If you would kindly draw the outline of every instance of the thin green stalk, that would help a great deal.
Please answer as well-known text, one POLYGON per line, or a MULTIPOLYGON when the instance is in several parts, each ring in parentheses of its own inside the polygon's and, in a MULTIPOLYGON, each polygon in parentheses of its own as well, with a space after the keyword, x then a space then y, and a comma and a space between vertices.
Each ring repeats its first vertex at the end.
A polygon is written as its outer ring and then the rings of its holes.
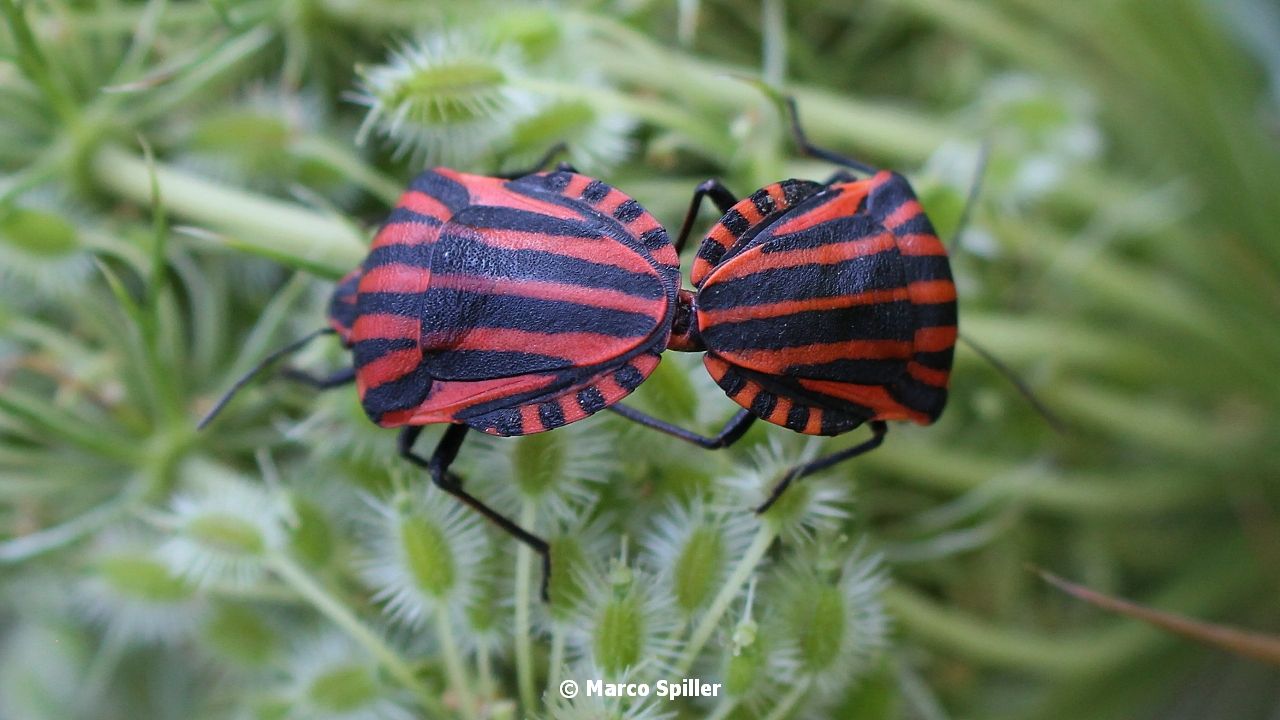
MULTIPOLYGON (((515 575, 515 621, 514 636, 518 691, 521 702, 527 714, 532 712, 536 702, 531 640, 532 567, 532 550, 521 542, 517 549, 515 575)), ((536 518, 536 506, 533 500, 524 499, 518 524, 523 528, 532 529, 536 518)))
POLYGON ((277 554, 268 558, 268 564, 280 577, 321 613, 364 648, 398 681, 407 689, 411 691, 422 706, 434 716, 444 717, 449 714, 435 693, 418 678, 406 660, 361 622, 352 611, 320 585, 300 566, 286 556, 277 554))
POLYGON ((437 635, 440 641, 447 676, 450 684, 457 695, 464 717, 473 719, 478 717, 476 698, 470 686, 460 652, 453 634, 452 622, 448 615, 447 608, 443 603, 436 607, 435 615, 437 635))
MULTIPOLYGON (((367 252, 365 240, 348 225, 299 205, 233 188, 157 162, 154 169, 157 184, 163 194, 169 212, 231 236, 219 239, 226 244, 277 258, 294 266, 336 279, 356 265, 367 252)), ((141 204, 149 204, 151 199, 151 170, 144 160, 116 146, 107 146, 98 151, 91 162, 94 180, 104 189, 141 204)))
POLYGON ((566 645, 566 636, 563 623, 558 622, 553 625, 548 670, 547 692, 553 692, 559 685, 566 645))
POLYGON ((21 8, 11 0, 0 0, 0 14, 3 14, 17 49, 16 62, 19 67, 44 94, 51 105, 64 122, 72 123, 79 113, 75 100, 62 84, 56 81, 21 8))
POLYGON ((727 694, 722 695, 710 714, 706 716, 706 720, 723 720, 731 714, 738 704, 738 697, 727 694))
POLYGON ((681 676, 688 672, 706 643, 714 632, 724 614, 741 589, 748 581, 778 534, 772 522, 763 521, 753 540, 699 622, 685 646, 685 650, 675 664, 675 676, 681 676))
POLYGON ((66 522, 25 535, 0 542, 0 564, 25 562, 45 553, 65 547, 127 515, 142 495, 138 490, 141 486, 136 484, 133 489, 66 522))
POLYGON ((792 688, 792 689, 781 698, 778 703, 763 720, 781 720, 789 715, 802 698, 809 692, 810 686, 810 681, 799 681, 792 688))

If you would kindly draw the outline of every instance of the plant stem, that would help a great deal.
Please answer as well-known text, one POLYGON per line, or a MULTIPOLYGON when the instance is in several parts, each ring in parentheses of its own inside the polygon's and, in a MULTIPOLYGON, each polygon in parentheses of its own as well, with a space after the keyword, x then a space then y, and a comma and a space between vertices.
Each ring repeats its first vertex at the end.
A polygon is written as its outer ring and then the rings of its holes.
POLYGON ((688 672, 730 605, 741 589, 748 581, 777 535, 774 525, 767 521, 763 521, 754 539, 701 619, 686 645, 685 650, 675 665, 675 675, 680 676, 688 672))
POLYGON ((558 685, 560 680, 560 675, 564 661, 565 645, 566 640, 563 623, 558 622, 553 625, 548 670, 547 692, 553 692, 558 685))
MULTIPOLYGON (((156 162, 154 169, 156 182, 164 196, 167 210, 229 236, 219 239, 227 246, 275 258, 290 265, 332 278, 339 278, 358 263, 367 251, 365 240, 347 224, 295 204, 230 187, 156 162)), ((151 170, 143 159, 117 146, 108 146, 99 150, 92 160, 92 173, 96 182, 109 191, 143 205, 151 202, 151 170)))
POLYGON ((435 615, 437 630, 449 682, 458 696, 464 716, 473 719, 478 717, 476 699, 470 687, 459 650, 453 634, 452 626, 445 604, 440 604, 436 609, 435 615))
MULTIPOLYGON (((532 550, 522 543, 517 547, 515 575, 515 625, 514 634, 518 692, 526 715, 534 711, 536 699, 533 674, 531 638, 532 550)), ((524 499, 519 520, 520 527, 532 530, 536 519, 536 506, 532 500, 524 499)))
POLYGON ((796 705, 805 695, 809 691, 810 681, 799 681, 792 688, 778 703, 767 716, 763 720, 781 720, 789 715, 796 705))
POLYGON ((449 715, 440 700, 424 682, 416 676, 410 665, 379 637, 362 623, 352 611, 320 585, 302 568, 285 555, 275 554, 268 559, 268 564, 280 577, 321 613, 364 648, 398 681, 415 696, 422 706, 435 716, 444 717, 449 715))
POLYGON ((723 695, 710 714, 706 716, 706 720, 723 720, 737 707, 738 701, 737 697, 726 694, 723 695))

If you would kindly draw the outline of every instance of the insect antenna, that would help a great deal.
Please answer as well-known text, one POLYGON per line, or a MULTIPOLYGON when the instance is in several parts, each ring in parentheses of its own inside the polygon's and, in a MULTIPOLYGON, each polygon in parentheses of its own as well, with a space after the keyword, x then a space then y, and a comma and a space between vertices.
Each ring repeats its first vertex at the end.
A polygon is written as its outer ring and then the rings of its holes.
POLYGON ((197 430, 203 430, 225 407, 238 392, 260 373, 282 358, 300 350, 316 338, 322 335, 337 333, 334 329, 327 327, 312 332, 273 352, 239 378, 198 423, 197 430))
POLYGON ((979 153, 964 206, 957 224, 956 228, 947 244, 948 251, 954 251, 963 232, 969 223, 972 213, 982 189, 991 153, 991 140, 983 140, 979 153))
MULTIPOLYGON (((1037 396, 1026 382, 1009 366, 993 353, 967 336, 958 335, 958 339, 971 349, 1013 385, 1024 398, 1049 425, 1058 434, 1066 434, 1067 430, 1066 424, 1037 396)), ((966 200, 957 225, 947 244, 948 251, 957 250, 959 239, 969 222, 981 192, 991 152, 991 140, 984 140, 980 148, 966 200)))
POLYGON ((970 348, 1009 381, 1054 431, 1063 434, 1067 434, 1067 426, 1034 392, 1024 380, 1010 367, 994 354, 965 335, 958 335, 958 339, 970 348))

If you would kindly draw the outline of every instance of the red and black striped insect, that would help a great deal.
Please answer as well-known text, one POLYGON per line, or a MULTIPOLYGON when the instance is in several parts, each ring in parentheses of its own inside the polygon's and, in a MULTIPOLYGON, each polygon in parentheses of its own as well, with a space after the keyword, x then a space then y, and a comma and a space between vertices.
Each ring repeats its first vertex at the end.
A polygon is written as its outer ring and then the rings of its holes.
POLYGON ((838 435, 868 423, 873 436, 863 443, 790 469, 757 511, 765 512, 794 480, 879 447, 887 430, 887 421, 903 420, 930 425, 943 411, 957 334, 956 294, 947 253, 905 177, 872 168, 807 142, 793 101, 788 101, 791 124, 798 145, 807 153, 845 167, 824 183, 795 179, 772 184, 739 201, 716 179, 699 185, 675 244, 678 251, 685 244, 703 199, 710 198, 724 214, 702 241, 691 273, 696 293, 684 292, 671 349, 705 352, 704 365, 728 396, 743 407, 714 438, 701 436, 619 404, 611 409, 627 418, 707 448, 725 447, 740 438, 757 418, 808 435, 838 435), (858 180, 849 170, 869 176, 858 180))
POLYGON ((450 468, 470 428, 501 436, 516 436, 549 430, 588 417, 628 396, 654 369, 667 346, 678 304, 679 260, 665 229, 637 202, 620 191, 562 164, 555 171, 488 177, 437 168, 417 176, 381 228, 364 263, 338 283, 331 300, 328 327, 276 352, 240 381, 206 417, 202 427, 253 374, 321 333, 336 333, 353 354, 353 367, 323 379, 291 370, 286 375, 322 389, 355 381, 365 414, 382 427, 400 427, 399 454, 429 471, 432 481, 541 554, 544 565, 544 588, 549 569, 548 544, 470 495, 450 468), (414 453, 413 446, 425 424, 450 423, 429 459, 414 453))

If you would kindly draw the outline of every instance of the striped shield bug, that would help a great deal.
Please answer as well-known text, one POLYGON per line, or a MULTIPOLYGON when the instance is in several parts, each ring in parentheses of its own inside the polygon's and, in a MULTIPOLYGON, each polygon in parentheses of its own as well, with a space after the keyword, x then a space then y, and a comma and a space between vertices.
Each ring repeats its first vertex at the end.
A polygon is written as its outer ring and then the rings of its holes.
POLYGON ((329 308, 329 326, 273 354, 234 386, 202 421, 202 428, 252 375, 320 334, 335 333, 352 352, 354 366, 326 378, 289 370, 285 375, 321 389, 355 382, 364 412, 382 427, 400 427, 399 454, 430 472, 432 481, 538 552, 544 563, 544 590, 550 562, 547 544, 468 493, 450 468, 470 428, 501 436, 516 436, 549 430, 588 417, 628 396, 654 369, 667 346, 678 305, 679 259, 665 229, 637 202, 620 191, 562 164, 553 171, 482 177, 437 167, 415 178, 377 234, 365 262, 336 285, 329 308), (412 450, 424 425, 450 424, 429 458, 412 450))
POLYGON ((701 436, 619 404, 611 409, 634 421, 708 448, 725 447, 740 438, 757 418, 808 435, 838 435, 868 423, 873 436, 861 444, 790 468, 757 511, 765 512, 794 480, 874 449, 882 443, 889 420, 933 424, 945 406, 957 330, 956 293, 945 248, 906 179, 811 145, 803 133, 793 99, 786 101, 795 142, 807 153, 842 167, 826 183, 793 179, 771 184, 740 200, 714 178, 698 186, 674 246, 683 247, 703 201, 709 197, 723 214, 703 239, 692 269, 693 293, 683 291, 670 348, 704 352, 704 364, 721 389, 742 408, 715 437, 701 436))

